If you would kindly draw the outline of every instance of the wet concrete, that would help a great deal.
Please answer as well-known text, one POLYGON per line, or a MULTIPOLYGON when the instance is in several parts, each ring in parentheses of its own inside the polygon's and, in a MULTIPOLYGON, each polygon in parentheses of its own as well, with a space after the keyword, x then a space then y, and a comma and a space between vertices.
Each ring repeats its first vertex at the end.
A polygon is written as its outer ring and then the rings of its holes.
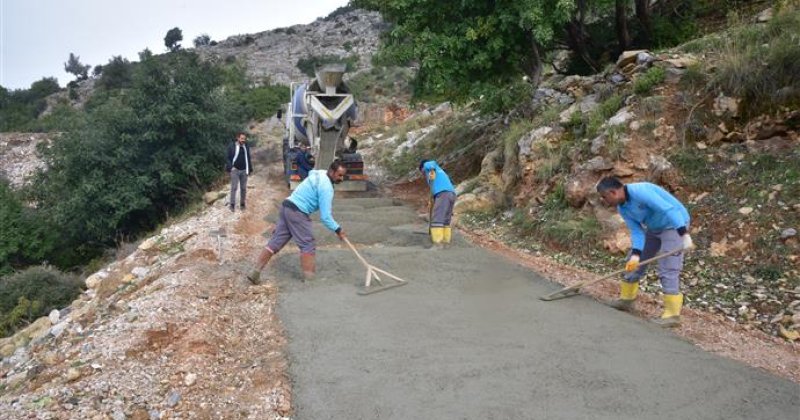
MULTIPOLYGON (((560 287, 507 260, 459 240, 452 249, 437 251, 424 249, 425 236, 412 233, 426 225, 405 223, 414 213, 389 201, 350 201, 337 217, 354 242, 376 244, 361 251, 371 263, 410 281, 409 285, 364 297, 356 294, 364 279, 364 269, 349 250, 342 247, 331 233, 332 245, 317 252, 319 279, 301 283, 296 250, 280 253, 265 274, 276 278, 281 289, 279 311, 289 335, 290 373, 294 381, 295 419, 681 419, 797 419, 800 412, 800 386, 738 363, 712 355, 643 320, 612 309, 583 296, 545 303, 537 298, 560 287), (366 239, 379 231, 370 223, 355 223, 359 210, 388 215, 384 226, 392 243, 366 239)), ((335 212, 343 208, 337 201, 335 212)))

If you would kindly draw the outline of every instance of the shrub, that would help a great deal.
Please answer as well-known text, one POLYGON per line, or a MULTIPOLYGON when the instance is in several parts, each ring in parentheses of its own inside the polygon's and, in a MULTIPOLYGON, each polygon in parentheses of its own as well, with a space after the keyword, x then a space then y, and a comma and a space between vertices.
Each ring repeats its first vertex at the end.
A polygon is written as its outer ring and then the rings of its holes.
POLYGON ((657 85, 663 82, 665 78, 665 72, 663 68, 659 67, 651 67, 647 72, 637 78, 634 83, 634 91, 636 94, 643 95, 647 94, 657 85))
POLYGON ((12 334, 19 328, 48 313, 54 309, 62 308, 70 304, 81 292, 83 284, 79 278, 45 266, 36 266, 0 279, 0 336, 6 336, 12 334))
POLYGON ((753 115, 775 109, 780 106, 791 106, 800 103, 800 41, 800 10, 796 7, 789 7, 778 13, 767 25, 758 25, 746 24, 732 29, 729 34, 708 47, 721 58, 718 69, 711 83, 722 93, 735 96, 743 99, 743 107, 746 114, 753 115))

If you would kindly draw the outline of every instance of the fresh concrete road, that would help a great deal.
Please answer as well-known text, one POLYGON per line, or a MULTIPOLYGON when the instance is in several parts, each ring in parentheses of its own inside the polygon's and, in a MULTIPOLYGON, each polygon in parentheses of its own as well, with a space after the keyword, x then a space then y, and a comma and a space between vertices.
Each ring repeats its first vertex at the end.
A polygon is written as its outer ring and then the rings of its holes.
POLYGON ((800 419, 800 385, 706 352, 641 319, 619 312, 583 296, 548 303, 537 298, 560 287, 508 260, 459 240, 453 248, 442 251, 424 250, 423 225, 413 226, 415 214, 392 200, 371 198, 336 201, 334 214, 354 243, 367 244, 362 253, 371 263, 410 281, 409 285, 368 296, 357 296, 365 271, 352 253, 339 245, 334 235, 321 229, 316 232, 321 248, 317 254, 319 278, 313 282, 301 283, 296 253, 290 243, 265 273, 276 278, 281 289, 279 311, 289 337, 290 373, 294 382, 295 419, 663 419, 800 419))

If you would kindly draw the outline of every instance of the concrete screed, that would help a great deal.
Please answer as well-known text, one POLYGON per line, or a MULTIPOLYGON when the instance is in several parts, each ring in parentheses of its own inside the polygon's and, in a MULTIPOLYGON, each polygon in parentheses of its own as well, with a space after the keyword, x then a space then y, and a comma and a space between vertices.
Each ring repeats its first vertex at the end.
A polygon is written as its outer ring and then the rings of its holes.
POLYGON ((427 236, 414 233, 427 231, 427 226, 416 222, 414 211, 393 200, 377 198, 336 200, 333 213, 355 244, 372 244, 362 252, 371 263, 410 281, 409 285, 368 296, 356 295, 366 273, 351 251, 341 246, 334 235, 318 225, 318 279, 302 284, 295 247, 290 243, 266 271, 280 286, 279 314, 289 335, 290 373, 294 382, 295 419, 682 419, 800 419, 800 386, 745 365, 712 355, 645 321, 581 296, 548 303, 537 298, 560 287, 504 258, 471 245, 457 237, 454 248, 441 251, 423 249, 427 236))

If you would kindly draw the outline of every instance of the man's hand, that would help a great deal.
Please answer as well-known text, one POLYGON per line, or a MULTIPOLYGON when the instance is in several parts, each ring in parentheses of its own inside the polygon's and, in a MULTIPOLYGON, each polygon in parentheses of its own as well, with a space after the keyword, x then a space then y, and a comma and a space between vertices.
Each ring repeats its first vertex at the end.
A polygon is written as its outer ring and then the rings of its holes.
POLYGON ((341 230, 337 233, 338 238, 342 241, 344 241, 347 237, 344 232, 345 231, 341 230))
POLYGON ((636 270, 639 266, 640 259, 639 255, 633 254, 629 259, 626 264, 625 267, 625 271, 628 272, 632 272, 636 270))
POLYGON ((691 237, 688 233, 687 233, 682 236, 683 244, 683 249, 686 250, 691 250, 695 248, 695 245, 691 237))

